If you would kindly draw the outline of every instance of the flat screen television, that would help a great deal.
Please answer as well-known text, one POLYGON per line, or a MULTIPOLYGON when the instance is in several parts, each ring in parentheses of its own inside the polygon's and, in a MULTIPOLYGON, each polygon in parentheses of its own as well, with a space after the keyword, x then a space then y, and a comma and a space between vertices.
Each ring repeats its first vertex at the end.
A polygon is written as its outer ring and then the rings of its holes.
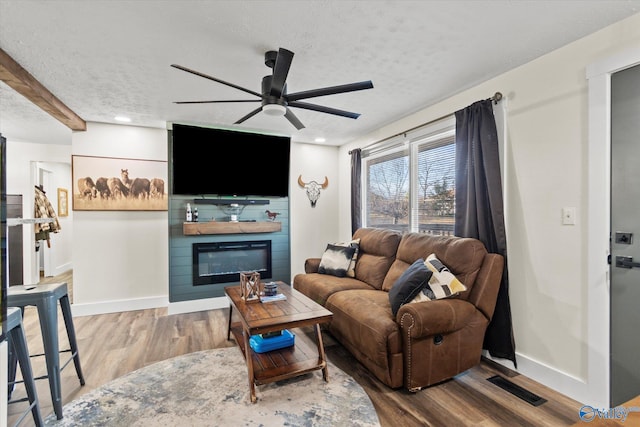
POLYGON ((246 132, 224 129, 200 127, 180 124, 173 124, 170 136, 172 175, 172 192, 176 195, 256 196, 265 197, 287 197, 289 193, 290 137, 246 132))

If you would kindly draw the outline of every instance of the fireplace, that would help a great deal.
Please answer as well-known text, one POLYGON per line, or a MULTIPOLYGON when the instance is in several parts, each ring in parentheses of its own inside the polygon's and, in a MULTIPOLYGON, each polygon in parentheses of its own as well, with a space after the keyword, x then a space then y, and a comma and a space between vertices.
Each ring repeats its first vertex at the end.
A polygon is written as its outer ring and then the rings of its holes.
POLYGON ((272 277, 271 254, 271 241, 266 239, 261 241, 218 242, 206 243, 193 243, 193 285, 202 285, 218 283, 239 282, 240 271, 258 271, 263 279, 272 277))

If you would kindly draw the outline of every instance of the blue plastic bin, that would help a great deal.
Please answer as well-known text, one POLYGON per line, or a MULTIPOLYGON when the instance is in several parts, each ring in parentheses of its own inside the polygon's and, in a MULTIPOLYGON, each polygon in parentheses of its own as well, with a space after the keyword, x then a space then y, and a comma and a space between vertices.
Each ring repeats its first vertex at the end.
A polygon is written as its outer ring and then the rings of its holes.
POLYGON ((264 338, 260 335, 252 335, 250 338, 250 347, 257 353, 262 353, 288 347, 294 345, 295 341, 295 335, 288 330, 282 330, 282 334, 278 336, 268 338, 264 338))

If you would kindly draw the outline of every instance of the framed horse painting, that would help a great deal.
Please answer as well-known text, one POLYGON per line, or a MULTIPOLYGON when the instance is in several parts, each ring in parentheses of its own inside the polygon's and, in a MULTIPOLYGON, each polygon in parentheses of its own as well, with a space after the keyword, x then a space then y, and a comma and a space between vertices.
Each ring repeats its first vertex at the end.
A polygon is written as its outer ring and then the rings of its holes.
POLYGON ((102 211, 114 210, 141 211, 162 211, 168 209, 167 179, 168 173, 167 161, 162 161, 72 155, 72 179, 73 183, 72 198, 73 211, 80 211, 95 210, 102 211))

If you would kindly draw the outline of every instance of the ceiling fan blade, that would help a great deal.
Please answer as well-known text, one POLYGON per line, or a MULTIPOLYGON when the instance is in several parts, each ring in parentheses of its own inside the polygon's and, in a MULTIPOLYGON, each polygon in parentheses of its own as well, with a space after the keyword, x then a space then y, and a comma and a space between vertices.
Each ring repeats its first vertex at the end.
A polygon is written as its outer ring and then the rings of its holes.
POLYGON ((287 108, 287 110, 285 114, 285 118, 287 118, 291 124, 293 124, 296 128, 298 130, 305 128, 305 127, 289 108, 287 108))
POLYGON ((349 118, 356 119, 360 116, 360 114, 347 111, 319 105, 303 102, 296 101, 287 103, 289 106, 331 114, 349 118))
POLYGON ((235 124, 240 124, 248 119, 252 117, 258 113, 262 110, 262 106, 252 111, 234 123, 235 124))
POLYGON ((198 76, 223 84, 256 96, 262 99, 262 95, 254 91, 242 87, 213 77, 185 67, 176 64, 172 64, 171 66, 178 69, 185 71, 198 76))
POLYGON ((323 88, 287 94, 285 97, 288 102, 303 99, 322 96, 369 89, 373 88, 373 83, 370 81, 364 81, 360 82, 323 88))
POLYGON ((178 101, 173 103, 178 104, 195 104, 214 103, 226 103, 247 102, 261 102, 261 100, 212 100, 208 101, 178 101))
POLYGON ((273 70, 273 77, 270 91, 270 95, 279 98, 282 96, 288 73, 290 68, 294 53, 281 47, 278 52, 273 70))

